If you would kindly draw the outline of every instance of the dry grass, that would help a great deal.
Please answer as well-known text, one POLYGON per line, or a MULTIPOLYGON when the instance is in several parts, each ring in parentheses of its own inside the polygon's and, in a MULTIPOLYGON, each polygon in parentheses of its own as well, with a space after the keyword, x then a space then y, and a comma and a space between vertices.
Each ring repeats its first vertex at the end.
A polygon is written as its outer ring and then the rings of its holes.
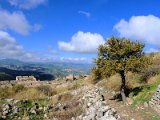
POLYGON ((153 57, 153 61, 152 61, 154 65, 160 65, 160 52, 156 53, 153 57))
POLYGON ((160 75, 154 75, 156 76, 152 77, 148 80, 148 84, 152 84, 157 82, 160 81, 160 75))
POLYGON ((1 87, 0 85, 0 92, 1 90, 0 94, 0 98, 9 98, 14 96, 18 93, 27 89, 27 87, 26 89, 23 85, 19 84, 17 84, 11 87, 7 87, 9 86, 1 87))
POLYGON ((55 89, 48 85, 41 85, 36 87, 38 91, 48 96, 52 96, 58 93, 57 92, 55 89))
POLYGON ((59 101, 58 97, 59 99, 58 95, 53 96, 49 101, 49 104, 52 104, 53 105, 58 103, 59 101))
POLYGON ((119 75, 117 74, 115 75, 114 75, 107 79, 104 79, 98 83, 98 86, 100 86, 107 90, 110 90, 119 91, 121 82, 121 79, 119 75))
POLYGON ((72 100, 74 96, 72 95, 70 94, 72 93, 66 92, 68 93, 58 94, 56 95, 51 98, 49 102, 50 104, 54 104, 67 102, 72 100))
POLYGON ((63 102, 61 103, 69 101, 73 98, 73 95, 70 94, 72 93, 67 92, 69 93, 65 93, 58 96, 58 98, 59 102, 63 102))
MULTIPOLYGON (((53 120, 53 117, 58 119, 59 120, 71 120, 72 116, 73 117, 79 116, 83 111, 83 109, 81 103, 80 101, 79 103, 80 96, 78 95, 79 96, 69 97, 66 98, 66 96, 66 95, 64 95, 63 98, 65 98, 67 99, 65 101, 62 102, 65 103, 65 106, 61 109, 57 109, 59 110, 54 111, 49 115, 51 119, 52 118, 53 120)), ((62 99, 60 100, 62 101, 62 99)))
POLYGON ((83 110, 81 106, 73 106, 73 107, 66 110, 59 111, 53 112, 50 116, 52 119, 53 117, 58 119, 59 120, 71 120, 72 117, 75 117, 79 115, 83 112, 83 110))
POLYGON ((18 93, 13 97, 16 99, 21 99, 19 100, 26 99, 35 99, 47 97, 42 93, 40 92, 35 88, 30 88, 24 91, 22 91, 18 93))
POLYGON ((58 87, 54 89, 57 91, 57 94, 64 93, 68 91, 68 86, 64 86, 66 87, 58 87))
MULTIPOLYGON (((121 80, 121 78, 119 74, 116 74, 107 79, 104 79, 97 84, 107 90, 118 91, 120 90, 121 80)), ((134 87, 138 85, 139 83, 135 80, 136 78, 135 77, 136 75, 130 72, 129 71, 126 75, 126 85, 128 89, 129 87, 129 89, 134 87)))

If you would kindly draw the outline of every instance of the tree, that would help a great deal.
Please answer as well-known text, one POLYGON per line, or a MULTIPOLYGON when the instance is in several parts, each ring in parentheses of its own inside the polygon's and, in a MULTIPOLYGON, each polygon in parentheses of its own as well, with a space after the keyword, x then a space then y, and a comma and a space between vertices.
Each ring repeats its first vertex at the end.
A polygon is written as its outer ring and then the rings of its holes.
POLYGON ((124 38, 120 38, 112 37, 108 39, 104 45, 100 45, 98 49, 98 55, 96 59, 95 60, 96 65, 93 69, 95 76, 98 75, 96 78, 105 78, 110 76, 116 73, 119 73, 121 77, 121 86, 120 91, 122 98, 123 101, 126 102, 126 76, 125 76, 128 71, 135 72, 140 72, 142 69, 147 67, 149 59, 148 61, 148 59, 143 52, 144 44, 141 43, 137 41, 135 42, 132 41, 124 38))

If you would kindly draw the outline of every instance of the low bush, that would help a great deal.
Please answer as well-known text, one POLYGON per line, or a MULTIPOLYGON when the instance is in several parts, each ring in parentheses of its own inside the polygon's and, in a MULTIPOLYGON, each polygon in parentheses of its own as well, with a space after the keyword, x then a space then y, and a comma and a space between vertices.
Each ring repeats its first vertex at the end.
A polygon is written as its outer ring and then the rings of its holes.
POLYGON ((141 74, 141 82, 146 82, 147 83, 149 78, 153 77, 154 76, 159 74, 160 72, 160 67, 158 66, 153 66, 151 67, 145 71, 141 74))
POLYGON ((0 98, 5 98, 14 97, 12 96, 16 95, 16 93, 18 93, 25 90, 25 89, 24 85, 18 84, 17 84, 12 87, 4 86, 6 87, 0 87, 0 98))
POLYGON ((17 93, 21 91, 25 90, 25 86, 21 84, 17 84, 12 87, 13 92, 17 93))
POLYGON ((7 98, 13 95, 13 91, 12 91, 11 87, 10 87, 4 86, 6 87, 1 87, 0 90, 0 98, 7 98))
POLYGON ((52 96, 56 94, 57 94, 56 90, 54 90, 51 86, 45 85, 41 85, 37 87, 37 89, 38 91, 43 93, 48 96, 52 96))
POLYGON ((82 107, 80 102, 77 100, 80 98, 75 97, 77 98, 74 98, 64 103, 66 104, 62 107, 64 108, 58 109, 52 112, 49 116, 50 116, 49 118, 53 119, 53 117, 58 119, 59 120, 71 120, 73 116, 74 117, 78 116, 84 112, 83 107, 82 107))
POLYGON ((65 102, 71 100, 73 97, 74 96, 69 93, 65 93, 63 94, 58 96, 58 101, 63 102, 65 102))
POLYGON ((50 118, 54 118, 53 117, 58 119, 59 120, 71 120, 73 116, 74 117, 79 116, 82 112, 83 114, 83 110, 81 106, 74 106, 74 107, 67 109, 69 110, 59 111, 53 112, 50 116, 50 118))

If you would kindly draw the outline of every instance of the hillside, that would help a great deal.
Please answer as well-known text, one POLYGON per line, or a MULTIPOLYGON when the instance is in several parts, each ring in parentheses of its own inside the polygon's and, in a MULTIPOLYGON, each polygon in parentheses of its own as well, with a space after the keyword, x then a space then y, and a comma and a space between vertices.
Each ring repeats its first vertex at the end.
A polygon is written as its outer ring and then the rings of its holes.
POLYGON ((92 66, 92 64, 86 64, 68 63, 42 63, 34 62, 36 63, 30 62, 25 62, 17 60, 7 59, 1 59, 0 62, 0 80, 15 80, 15 77, 18 76, 23 76, 28 75, 26 76, 32 75, 36 77, 37 79, 42 80, 53 80, 57 78, 61 78, 69 74, 86 74, 90 73, 90 70, 92 66))

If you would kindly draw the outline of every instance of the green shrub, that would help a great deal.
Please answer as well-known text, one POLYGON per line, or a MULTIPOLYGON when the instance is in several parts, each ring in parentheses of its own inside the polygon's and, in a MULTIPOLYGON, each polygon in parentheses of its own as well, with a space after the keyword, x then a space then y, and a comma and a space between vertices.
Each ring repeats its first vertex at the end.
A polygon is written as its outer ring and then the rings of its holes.
POLYGON ((93 67, 92 70, 92 77, 94 81, 99 81, 102 77, 101 76, 101 72, 95 67, 93 67))
POLYGON ((32 105, 32 100, 24 100, 23 102, 22 100, 21 106, 22 104, 22 108, 31 108, 33 104, 32 105))
POLYGON ((136 74, 135 77, 136 82, 141 83, 142 81, 142 75, 138 74, 136 74))
POLYGON ((5 87, 1 87, 0 90, 0 98, 7 98, 12 95, 13 95, 13 92, 11 88, 6 86, 5 87))
POLYGON ((24 90, 25 88, 25 86, 21 84, 17 84, 13 86, 12 89, 15 93, 17 93, 24 90))
POLYGON ((56 89, 55 91, 52 87, 51 89, 51 86, 45 85, 41 85, 37 87, 37 90, 48 96, 52 96, 56 94, 57 94, 56 89))

